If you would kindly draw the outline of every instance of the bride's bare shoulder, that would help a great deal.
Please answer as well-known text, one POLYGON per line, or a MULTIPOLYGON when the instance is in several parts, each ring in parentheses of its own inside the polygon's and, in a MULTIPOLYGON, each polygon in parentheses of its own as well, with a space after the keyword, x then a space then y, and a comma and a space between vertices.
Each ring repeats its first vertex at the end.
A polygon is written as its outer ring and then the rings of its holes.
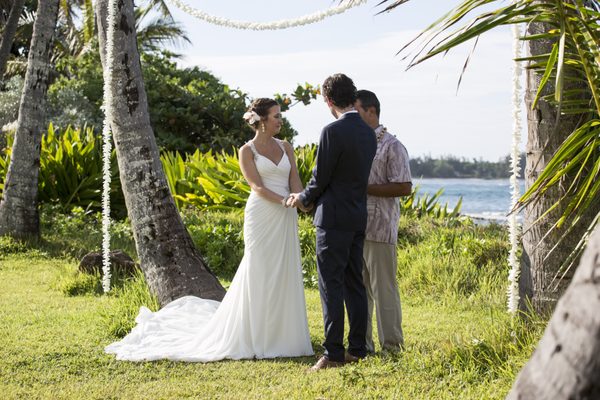
POLYGON ((239 148, 238 153, 240 158, 253 158, 253 150, 249 142, 243 145, 239 148))

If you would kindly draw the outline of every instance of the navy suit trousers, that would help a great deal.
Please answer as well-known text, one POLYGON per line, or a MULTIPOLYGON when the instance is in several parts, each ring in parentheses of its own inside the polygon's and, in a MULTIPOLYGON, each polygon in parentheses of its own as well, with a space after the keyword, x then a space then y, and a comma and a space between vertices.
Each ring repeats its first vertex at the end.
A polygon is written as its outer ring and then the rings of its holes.
POLYGON ((316 227, 316 240, 317 266, 319 278, 319 289, 321 296, 324 322, 325 338, 323 345, 325 349, 324 355, 333 361, 344 361, 344 303, 349 316, 348 352, 357 357, 366 357, 366 338, 368 307, 366 290, 363 281, 362 273, 363 263, 363 247, 365 236, 364 231, 343 231, 316 227))

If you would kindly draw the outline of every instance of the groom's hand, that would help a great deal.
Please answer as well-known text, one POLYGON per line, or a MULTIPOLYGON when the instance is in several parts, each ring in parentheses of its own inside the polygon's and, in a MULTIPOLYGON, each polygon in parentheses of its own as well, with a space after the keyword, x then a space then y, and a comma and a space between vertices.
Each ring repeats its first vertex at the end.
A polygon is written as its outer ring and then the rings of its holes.
POLYGON ((299 199, 299 193, 290 193, 287 199, 286 205, 289 207, 298 207, 298 204, 302 204, 301 203, 299 199))
POLYGON ((288 198, 287 203, 286 203, 288 207, 294 207, 299 209, 304 212, 308 212, 312 207, 312 206, 308 208, 304 207, 304 206, 300 200, 300 193, 291 193, 288 198))

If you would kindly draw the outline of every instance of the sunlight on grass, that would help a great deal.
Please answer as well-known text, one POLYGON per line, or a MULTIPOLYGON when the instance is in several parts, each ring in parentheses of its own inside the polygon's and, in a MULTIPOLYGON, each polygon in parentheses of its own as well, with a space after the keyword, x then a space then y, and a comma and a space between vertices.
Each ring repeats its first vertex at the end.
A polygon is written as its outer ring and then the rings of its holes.
MULTIPOLYGON (((498 319, 484 309, 468 311, 454 304, 427 303, 415 304, 405 301, 404 313, 407 350, 400 354, 379 353, 355 366, 309 375, 304 372, 315 360, 310 358, 252 361, 227 361, 209 364, 190 364, 167 362, 137 363, 119 362, 102 352, 103 347, 125 332, 113 329, 107 321, 107 310, 121 319, 112 322, 112 326, 126 329, 138 310, 130 305, 145 302, 131 297, 66 297, 60 292, 48 289, 46 285, 63 261, 53 259, 31 262, 23 260, 11 261, 12 268, 3 271, 0 300, 2 327, 1 371, 3 376, 0 388, 6 398, 22 398, 37 395, 43 398, 114 398, 115 393, 124 398, 146 398, 149 392, 163 398, 195 397, 224 398, 354 398, 357 390, 363 398, 449 398, 502 398, 507 391, 516 373, 530 353, 537 334, 529 333, 515 340, 507 326, 507 317, 501 314, 498 319)), ((312 340, 317 352, 321 351, 322 329, 320 305, 317 290, 309 289, 306 294, 312 340)))
MULTIPOLYGON (((157 300, 149 294, 141 274, 116 282, 114 293, 104 297, 99 290, 100 276, 77 273, 77 261, 58 252, 56 242, 44 242, 30 250, 3 239, 0 244, 6 251, 0 257, 0 389, 3 399, 44 398, 50 399, 163 398, 261 399, 269 398, 332 399, 394 398, 403 399, 501 399, 506 395, 517 373, 529 357, 546 322, 533 319, 529 323, 511 320, 505 311, 504 290, 506 275, 503 252, 505 248, 504 231, 495 227, 483 228, 467 224, 452 226, 428 220, 402 220, 399 247, 399 281, 401 286, 406 350, 400 353, 379 352, 357 364, 313 374, 306 372, 316 357, 305 357, 290 359, 227 361, 206 364, 163 361, 143 363, 120 362, 103 352, 103 347, 129 332, 141 304, 157 310, 157 300)), ((316 354, 322 352, 323 328, 320 299, 317 289, 307 288, 305 292, 311 337, 316 354)))

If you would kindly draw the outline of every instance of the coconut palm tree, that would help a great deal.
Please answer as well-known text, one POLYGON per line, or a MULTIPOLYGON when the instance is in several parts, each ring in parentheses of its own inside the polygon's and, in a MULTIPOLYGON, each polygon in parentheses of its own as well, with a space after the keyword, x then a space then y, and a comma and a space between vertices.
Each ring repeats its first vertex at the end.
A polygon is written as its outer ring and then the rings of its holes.
POLYGON ((17 29, 20 16, 24 6, 25 0, 14 0, 10 8, 9 16, 4 27, 0 44, 0 82, 2 80, 14 38, 17 29))
MULTIPOLYGON (((525 207, 527 224, 537 228, 528 232, 533 238, 524 240, 524 254, 530 258, 530 268, 525 264, 522 288, 531 288, 523 294, 531 296, 537 309, 546 309, 559 297, 556 291, 548 290, 557 274, 565 275, 556 265, 563 264, 564 251, 553 250, 562 247, 572 248, 575 237, 570 236, 577 228, 585 231, 566 261, 576 262, 577 249, 584 247, 586 237, 595 229, 570 285, 558 303, 546 330, 533 356, 520 373, 509 395, 508 399, 590 399, 600 397, 600 363, 600 321, 597 310, 600 306, 600 281, 596 278, 599 274, 600 244, 599 207, 598 196, 600 189, 600 44, 600 2, 577 0, 518 0, 495 10, 479 15, 462 27, 457 27, 469 13, 495 1, 465 0, 425 31, 431 34, 413 61, 413 65, 450 49, 498 26, 516 23, 528 23, 527 35, 522 39, 527 41, 531 55, 523 60, 529 62, 527 102, 531 109, 528 113, 528 148, 527 171, 529 189, 521 200, 521 207, 525 207), (558 228, 568 232, 564 235, 556 235, 558 228)), ((409 0, 396 0, 385 9, 389 10, 409 0)))
POLYGON ((591 237, 570 285, 558 303, 554 313, 532 357, 520 372, 507 398, 511 400, 522 399, 600 399, 600 317, 598 311, 600 307, 600 263, 600 227, 597 227, 591 237))
POLYGON ((163 171, 155 138, 150 122, 147 100, 142 75, 136 37, 136 29, 133 0, 118 0, 117 25, 112 43, 114 47, 114 58, 107 61, 107 9, 109 0, 98 0, 96 10, 101 58, 104 68, 111 68, 114 79, 111 89, 113 101, 106 105, 108 118, 113 133, 123 191, 128 212, 132 225, 138 255, 148 284, 163 306, 180 296, 191 295, 218 300, 224 296, 225 290, 203 261, 180 217, 163 171))
POLYGON ((39 236, 39 219, 37 199, 40 158, 41 137, 46 124, 45 116, 46 94, 48 86, 49 63, 52 37, 55 29, 58 11, 58 0, 39 0, 37 13, 29 55, 25 83, 20 103, 19 114, 11 158, 4 185, 3 196, 0 202, 0 235, 9 235, 17 238, 24 239, 39 236))
MULTIPOLYGON (((523 38, 529 50, 530 56, 521 60, 528 63, 527 91, 528 119, 527 167, 525 173, 527 191, 520 201, 520 207, 525 209, 523 271, 520 282, 521 298, 532 303, 537 311, 551 310, 566 287, 571 273, 569 266, 575 264, 587 237, 600 217, 600 202, 594 201, 600 193, 600 157, 598 133, 600 129, 600 58, 598 45, 600 33, 598 22, 600 1, 568 0, 517 0, 508 4, 495 0, 462 0, 457 6, 429 27, 410 44, 418 48, 409 65, 413 66, 451 49, 499 26, 527 23, 527 33, 523 38), (486 11, 464 22, 484 6, 486 11), (492 3, 498 3, 500 7, 489 12, 492 3)), ((390 4, 382 11, 389 11, 409 0, 383 0, 390 4)))
MULTIPOLYGON (((66 56, 77 57, 84 52, 97 50, 95 46, 96 30, 93 4, 92 0, 60 0, 58 25, 54 36, 53 51, 53 63, 66 56)), ((190 42, 182 25, 174 20, 165 2, 161 0, 143 0, 135 8, 138 45, 143 52, 156 51, 166 44, 175 45, 184 45, 190 42)), ((21 48, 14 59, 9 63, 6 73, 6 77, 23 74, 25 70, 28 51, 28 44, 30 43, 35 12, 30 6, 31 0, 25 0, 26 9, 21 18, 16 36, 21 48)), ((0 10, 6 14, 10 11, 10 5, 7 0, 0 0, 0 10)))

